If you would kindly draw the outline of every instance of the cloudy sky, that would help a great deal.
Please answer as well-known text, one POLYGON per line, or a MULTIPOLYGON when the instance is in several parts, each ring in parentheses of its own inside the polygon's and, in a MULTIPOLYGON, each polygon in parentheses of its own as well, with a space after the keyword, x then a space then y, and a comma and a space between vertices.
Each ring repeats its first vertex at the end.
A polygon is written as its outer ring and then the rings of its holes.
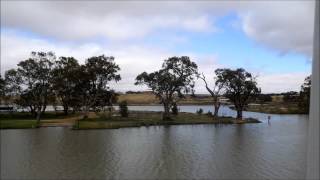
MULTIPOLYGON (((217 68, 225 67, 232 68, 242 67, 258 76, 258 83, 264 93, 298 90, 305 77, 311 73, 311 67, 314 13, 314 2, 306 0, 296 1, 198 1, 123 1, 119 2, 107 1, 56 1, 1 1, 1 74, 11 68, 15 68, 17 63, 29 57, 31 51, 54 51, 57 56, 73 56, 83 64, 88 57, 102 54, 115 57, 116 62, 120 65, 122 80, 113 87, 118 91, 137 90, 143 90, 147 88, 133 85, 136 75, 144 71, 150 72, 159 69, 164 59, 171 56, 187 55, 199 65, 199 71, 205 73, 208 79, 213 79, 213 71, 217 68)), ((202 82, 197 81, 196 93, 206 93, 202 82)))

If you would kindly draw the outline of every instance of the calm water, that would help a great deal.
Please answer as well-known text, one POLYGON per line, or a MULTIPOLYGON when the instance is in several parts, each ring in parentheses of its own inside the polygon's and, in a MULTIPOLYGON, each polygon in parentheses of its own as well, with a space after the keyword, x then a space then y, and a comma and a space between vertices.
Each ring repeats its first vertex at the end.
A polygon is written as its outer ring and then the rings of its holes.
MULTIPOLYGON (((67 128, 45 128, 25 130, 1 130, 1 179, 59 179, 64 178, 75 179, 84 178, 103 179, 107 178, 120 179, 132 178, 145 179, 159 178, 164 179, 186 178, 249 179, 265 178, 274 179, 304 179, 306 168, 306 141, 308 116, 302 115, 272 115, 270 124, 266 123, 267 114, 245 112, 244 116, 258 118, 265 122, 258 124, 234 125, 185 125, 181 126, 128 128, 109 130, 99 130, 73 131, 67 128)), ((206 113, 212 106, 182 106, 179 111, 193 112, 202 107, 206 113)), ((130 110, 162 110, 161 106, 129 106, 130 110)), ((235 115, 235 112, 224 106, 221 110, 221 115, 235 115)))

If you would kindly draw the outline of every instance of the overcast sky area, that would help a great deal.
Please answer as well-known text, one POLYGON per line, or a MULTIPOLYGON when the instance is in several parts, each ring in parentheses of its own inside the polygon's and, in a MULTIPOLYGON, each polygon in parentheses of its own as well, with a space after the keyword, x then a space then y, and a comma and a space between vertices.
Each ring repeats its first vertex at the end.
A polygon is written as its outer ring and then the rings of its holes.
MULTIPOLYGON (((172 2, 148 1, 128 1, 114 2, 96 1, 92 2, 86 1, 28 1, 1 1, 1 74, 11 68, 16 68, 17 63, 28 58, 31 51, 53 51, 58 56, 73 56, 81 63, 85 62, 86 58, 103 54, 107 56, 114 56, 116 63, 120 65, 122 80, 116 84, 111 86, 117 91, 140 90, 147 90, 145 86, 134 86, 134 78, 143 71, 151 72, 160 68, 163 60, 171 56, 188 56, 199 65, 199 72, 204 72, 212 84, 215 68, 237 68, 241 67, 258 76, 258 84, 264 93, 291 91, 299 91, 305 77, 311 73, 312 46, 313 42, 314 1, 302 0, 300 1, 239 1, 216 1, 190 2, 176 1, 172 2)), ((207 93, 203 83, 199 80, 196 85, 196 93, 207 93)))

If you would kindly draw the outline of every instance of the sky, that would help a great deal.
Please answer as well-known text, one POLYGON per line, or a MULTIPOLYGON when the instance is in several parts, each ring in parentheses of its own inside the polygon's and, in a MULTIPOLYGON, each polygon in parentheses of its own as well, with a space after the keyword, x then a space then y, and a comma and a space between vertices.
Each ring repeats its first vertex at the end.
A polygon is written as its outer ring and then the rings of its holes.
MULTIPOLYGON (((243 68, 257 77, 258 85, 264 93, 276 93, 288 91, 299 91, 305 77, 311 74, 314 16, 314 1, 310 0, 280 1, 166 1, 145 1, 39 1, 1 1, 1 75, 7 70, 15 67, 19 61, 27 59, 32 51, 53 51, 58 56, 74 56, 80 63, 84 63, 87 58, 104 54, 108 56, 114 56, 121 69, 120 73, 123 80, 110 84, 116 91, 141 90, 147 90, 146 86, 134 86, 135 76, 144 71, 150 72, 160 69, 163 61, 172 56, 188 56, 198 64, 199 71, 204 73, 212 87, 214 80, 214 70, 218 68, 243 68)), ((196 80, 196 93, 207 93, 202 80, 196 80)))

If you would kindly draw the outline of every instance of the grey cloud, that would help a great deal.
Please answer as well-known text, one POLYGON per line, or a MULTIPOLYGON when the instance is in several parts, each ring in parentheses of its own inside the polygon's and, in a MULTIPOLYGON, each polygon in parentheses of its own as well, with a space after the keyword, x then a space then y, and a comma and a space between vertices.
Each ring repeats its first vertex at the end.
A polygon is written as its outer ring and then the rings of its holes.
MULTIPOLYGON (((135 86, 134 83, 135 76, 143 71, 151 72, 160 68, 162 63, 165 58, 176 55, 187 55, 191 57, 191 59, 197 63, 201 72, 205 73, 210 84, 213 85, 213 81, 214 69, 226 67, 219 63, 219 54, 198 54, 190 52, 183 52, 179 54, 163 49, 148 47, 144 45, 129 46, 123 47, 112 47, 102 46, 98 44, 91 43, 79 44, 71 46, 67 44, 53 44, 45 40, 39 39, 33 39, 17 37, 13 34, 8 34, 1 34, 1 74, 3 75, 4 71, 15 67, 18 62, 29 57, 31 51, 55 51, 57 56, 72 56, 79 60, 81 64, 84 63, 85 59, 91 56, 103 54, 115 56, 116 62, 120 65, 121 69, 120 73, 122 77, 121 81, 112 85, 117 91, 138 90, 144 90, 147 88, 143 86, 135 86)), ((263 92, 280 92, 292 90, 298 90, 303 80, 309 73, 300 73, 274 74, 259 72, 262 73, 258 78, 259 86, 261 86, 263 92)), ((207 93, 202 81, 198 79, 196 89, 196 93, 207 93)), ((250 69, 248 70, 251 72, 259 71, 250 69)))
POLYGON ((281 1, 277 2, 271 1, 273 2, 262 2, 253 4, 245 8, 246 10, 239 13, 242 19, 242 27, 244 32, 258 43, 263 45, 263 46, 277 50, 280 54, 289 53, 287 52, 301 53, 306 55, 310 58, 312 55, 313 29, 314 23, 314 1, 281 1))
MULTIPOLYGON (((245 34, 261 45, 275 50, 281 53, 292 52, 304 54, 311 58, 312 46, 313 18, 314 1, 288 1, 256 2, 242 1, 238 2, 232 1, 174 2, 155 2, 137 1, 128 3, 128 1, 123 2, 85 1, 56 2, 50 1, 12 1, 1 1, 1 27, 8 27, 26 30, 45 36, 59 38, 59 42, 80 40, 84 43, 73 46, 62 44, 50 43, 44 40, 17 37, 1 33, 1 58, 2 70, 12 68, 16 63, 29 55, 30 51, 37 50, 53 50, 59 55, 71 55, 82 61, 87 57, 103 53, 116 56, 116 60, 122 66, 123 81, 116 85, 117 89, 125 89, 129 87, 135 89, 144 89, 133 85, 134 76, 142 70, 154 70, 160 67, 161 61, 165 58, 172 55, 179 55, 164 49, 146 47, 140 44, 135 47, 121 42, 116 46, 114 42, 111 48, 88 42, 91 38, 100 37, 121 41, 133 38, 143 38, 158 29, 170 30, 180 26, 183 30, 197 32, 214 32, 219 29, 209 17, 216 19, 230 12, 235 12, 239 17, 239 22, 233 22, 242 29, 245 34), (139 62, 139 69, 131 68, 139 62)), ((281 91, 298 87, 306 74, 284 75, 279 74, 266 76, 260 80, 264 92, 273 92, 282 87, 281 91), (286 81, 289 77, 294 77, 292 81, 286 81)), ((180 54, 190 55, 198 63, 200 67, 209 77, 213 70, 219 66, 214 57, 205 57, 187 52, 180 54)), ((171 38, 171 42, 176 41, 187 42, 187 38, 171 38)), ((200 80, 197 92, 206 92, 200 80)))
POLYGON ((1 25, 4 26, 27 29, 35 32, 59 38, 72 40, 81 38, 102 37, 118 39, 137 38, 142 37, 150 33, 157 28, 181 28, 188 31, 198 31, 202 32, 209 31, 214 31, 213 25, 204 13, 200 11, 196 13, 189 12, 184 8, 180 8, 181 4, 171 5, 164 3, 115 3, 98 1, 93 3, 83 2, 12 2, 1 2, 1 25))
POLYGON ((311 57, 312 48, 314 1, 241 1, 237 2, 233 1, 213 1, 197 2, 193 1, 189 2, 177 1, 178 2, 140 1, 111 2, 97 1, 92 2, 84 1, 71 1, 67 2, 61 1, 15 1, 11 2, 7 1, 1 1, 1 26, 11 27, 25 29, 41 34, 67 40, 88 39, 95 37, 103 37, 111 39, 122 40, 133 38, 140 38, 145 36, 160 28, 170 29, 181 28, 188 31, 205 32, 213 32, 217 30, 209 16, 217 18, 229 12, 235 12, 240 16, 242 28, 248 37, 254 39, 257 43, 269 48, 277 50, 280 53, 294 52, 304 54, 311 57))
POLYGON ((258 77, 258 83, 262 90, 262 93, 278 93, 290 91, 300 91, 300 87, 306 77, 311 74, 307 73, 299 72, 294 72, 296 73, 271 74, 267 74, 263 73, 263 75, 258 77))

